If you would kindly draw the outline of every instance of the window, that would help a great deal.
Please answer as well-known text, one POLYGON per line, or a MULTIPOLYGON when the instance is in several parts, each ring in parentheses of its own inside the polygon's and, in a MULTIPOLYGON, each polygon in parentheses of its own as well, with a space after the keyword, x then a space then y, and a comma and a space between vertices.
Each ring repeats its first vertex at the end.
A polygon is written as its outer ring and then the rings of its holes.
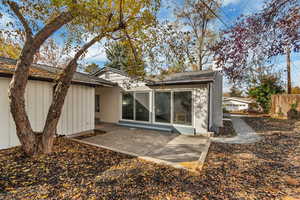
POLYGON ((122 119, 124 119, 133 120, 134 118, 134 100, 133 93, 123 93, 122 98, 122 119))
POLYGON ((190 91, 181 91, 179 92, 174 92, 173 95, 173 107, 174 107, 173 112, 174 120, 173 118, 173 123, 177 124, 192 125, 192 92, 190 91))
POLYGON ((155 92, 155 120, 156 122, 169 123, 171 122, 171 92, 155 92))
POLYGON ((100 95, 95 95, 95 112, 100 112, 100 95))
POLYGON ((140 121, 149 121, 149 93, 136 93, 135 96, 135 120, 140 121))

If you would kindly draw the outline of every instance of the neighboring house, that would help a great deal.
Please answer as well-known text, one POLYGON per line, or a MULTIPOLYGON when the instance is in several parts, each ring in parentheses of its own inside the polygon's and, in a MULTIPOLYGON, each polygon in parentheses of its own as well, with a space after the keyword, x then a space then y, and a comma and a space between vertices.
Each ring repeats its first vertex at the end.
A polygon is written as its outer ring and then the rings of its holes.
MULTIPOLYGON (((95 128, 95 122, 103 122, 116 123, 127 126, 152 129, 156 130, 177 132, 182 134, 195 135, 208 134, 209 132, 216 131, 222 126, 222 76, 219 72, 213 71, 205 71, 178 73, 166 76, 163 80, 149 81, 144 82, 132 79, 125 73, 119 70, 108 68, 104 68, 90 75, 77 72, 74 76, 72 83, 67 95, 57 130, 58 135, 69 135, 86 131, 91 130, 95 128)), ((30 69, 30 73, 28 85, 26 91, 26 108, 34 130, 39 131, 43 128, 48 109, 51 102, 55 80, 61 72, 61 69, 51 67, 43 65, 34 64, 30 69)), ((19 144, 15 131, 15 126, 9 110, 8 91, 8 86, 15 68, 15 60, 0 57, 0 125, 1 129, 0 140, 0 148, 5 148, 19 144)))
POLYGON ((223 97, 223 108, 224 108, 228 111, 232 112, 239 111, 248 111, 250 107, 250 104, 253 103, 253 100, 247 98, 235 97, 223 97))

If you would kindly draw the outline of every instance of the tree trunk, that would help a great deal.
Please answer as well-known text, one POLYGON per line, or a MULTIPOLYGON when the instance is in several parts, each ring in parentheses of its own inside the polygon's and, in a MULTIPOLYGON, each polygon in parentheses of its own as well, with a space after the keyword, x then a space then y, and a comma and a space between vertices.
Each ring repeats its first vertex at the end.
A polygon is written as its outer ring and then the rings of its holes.
POLYGON ((57 125, 61 114, 67 92, 71 84, 72 78, 77 68, 77 61, 81 55, 83 55, 86 50, 104 37, 104 34, 100 34, 87 43, 78 51, 74 57, 68 64, 61 75, 55 89, 52 102, 50 107, 48 113, 45 125, 43 131, 42 139, 42 143, 43 153, 47 154, 52 152, 53 143, 57 125))
POLYGON ((292 50, 288 49, 287 54, 287 93, 290 94, 292 93, 292 89, 291 76, 291 51, 292 50))
POLYGON ((67 92, 71 84, 72 78, 76 70, 77 66, 77 60, 72 60, 65 69, 55 89, 51 106, 50 106, 46 121, 43 132, 42 143, 43 149, 43 153, 51 153, 53 145, 56 129, 62 110, 67 92))
POLYGON ((33 62, 34 56, 36 52, 47 38, 49 38, 55 31, 59 29, 65 24, 71 21, 73 17, 70 12, 65 12, 58 16, 48 23, 33 37, 32 31, 26 19, 20 11, 20 7, 17 3, 12 1, 7 1, 8 5, 15 15, 19 20, 23 26, 25 33, 25 43, 22 49, 20 57, 17 62, 14 75, 9 86, 9 90, 10 110, 13 118, 16 125, 16 132, 22 146, 22 148, 27 155, 30 156, 34 155, 40 152, 42 148, 40 144, 41 136, 40 134, 36 134, 32 129, 26 110, 25 103, 25 91, 28 80, 29 72, 30 67, 33 62))
POLYGON ((17 63, 15 73, 13 77, 9 86, 9 91, 10 109, 14 120, 16 125, 16 129, 17 135, 19 139, 23 149, 27 155, 34 155, 36 151, 37 144, 35 139, 35 135, 32 129, 25 107, 25 99, 24 95, 28 79, 29 67, 32 63, 35 51, 31 48, 30 42, 26 42, 23 49, 21 53, 20 59, 17 63))

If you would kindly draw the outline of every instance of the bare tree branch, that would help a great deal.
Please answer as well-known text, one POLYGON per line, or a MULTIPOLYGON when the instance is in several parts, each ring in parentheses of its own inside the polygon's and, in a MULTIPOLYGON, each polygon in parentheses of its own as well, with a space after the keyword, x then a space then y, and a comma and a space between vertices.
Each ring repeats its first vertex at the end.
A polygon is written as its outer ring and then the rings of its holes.
POLYGON ((5 2, 9 5, 10 9, 14 12, 16 16, 19 20, 23 26, 25 30, 26 35, 26 39, 29 40, 33 39, 32 38, 32 31, 27 21, 20 11, 20 8, 16 2, 10 1, 5 2))
POLYGON ((75 18, 70 11, 66 12, 63 12, 43 27, 36 35, 34 39, 34 45, 37 47, 41 46, 45 40, 64 25, 68 23, 74 19, 75 18))

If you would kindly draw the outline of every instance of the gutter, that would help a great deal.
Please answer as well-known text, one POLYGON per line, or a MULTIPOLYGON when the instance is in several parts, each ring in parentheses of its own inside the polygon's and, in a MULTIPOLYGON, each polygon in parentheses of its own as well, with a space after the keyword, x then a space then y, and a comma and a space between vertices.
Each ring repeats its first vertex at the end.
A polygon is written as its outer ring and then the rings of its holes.
POLYGON ((191 84, 206 83, 210 83, 215 81, 212 79, 204 79, 202 80, 190 80, 174 81, 163 81, 151 83, 146 84, 146 86, 153 86, 170 85, 176 85, 191 84))
MULTIPOLYGON (((92 87, 103 86, 108 87, 112 87, 117 86, 117 84, 115 85, 111 85, 103 83, 96 84, 92 83, 78 81, 74 80, 75 81, 71 81, 71 84, 76 85, 82 85, 92 87)), ((29 76, 28 79, 29 80, 34 80, 39 81, 50 82, 52 83, 56 81, 52 78, 40 77, 33 76, 29 76)), ((0 72, 0 77, 11 78, 12 78, 13 74, 6 73, 0 72)))

